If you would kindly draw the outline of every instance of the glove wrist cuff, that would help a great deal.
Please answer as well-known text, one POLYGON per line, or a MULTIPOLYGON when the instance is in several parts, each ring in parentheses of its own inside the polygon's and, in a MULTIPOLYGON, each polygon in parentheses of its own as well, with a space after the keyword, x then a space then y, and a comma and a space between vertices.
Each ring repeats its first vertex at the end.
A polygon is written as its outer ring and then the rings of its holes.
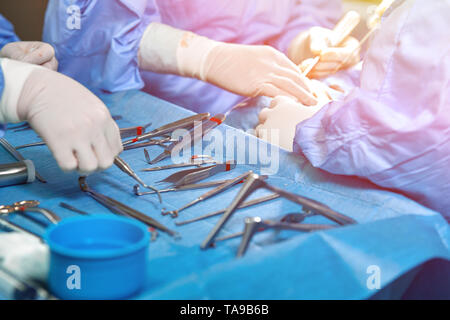
POLYGON ((19 100, 25 83, 32 71, 39 67, 13 60, 2 58, 0 62, 3 73, 5 83, 3 93, 0 99, 0 122, 19 122, 25 120, 25 118, 21 112, 19 112, 19 100))

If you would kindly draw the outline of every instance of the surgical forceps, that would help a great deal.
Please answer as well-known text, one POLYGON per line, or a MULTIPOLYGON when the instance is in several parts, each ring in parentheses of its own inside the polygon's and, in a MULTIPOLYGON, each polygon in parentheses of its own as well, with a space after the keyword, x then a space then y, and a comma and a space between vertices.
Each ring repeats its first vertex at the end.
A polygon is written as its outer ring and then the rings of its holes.
POLYGON ((90 195, 94 199, 114 213, 120 215, 128 216, 138 220, 149 226, 157 229, 168 234, 173 237, 179 237, 178 233, 175 232, 169 229, 154 219, 116 200, 102 194, 96 192, 89 187, 86 181, 86 177, 79 177, 79 183, 80 189, 90 195))
POLYGON ((226 116, 223 114, 219 114, 209 119, 204 121, 198 125, 194 126, 191 130, 181 137, 180 137, 178 141, 172 143, 159 155, 154 159, 149 162, 152 164, 154 164, 170 156, 172 152, 175 148, 181 149, 189 142, 191 146, 209 132, 219 125, 225 120, 226 116))
POLYGON ((138 136, 133 139, 128 140, 123 143, 124 146, 143 140, 148 140, 152 138, 165 135, 179 129, 193 126, 195 122, 204 120, 210 117, 210 113, 201 113, 185 118, 179 120, 165 125, 158 128, 148 133, 143 134, 138 136))
POLYGON ((203 194, 197 198, 185 205, 178 209, 170 211, 162 211, 162 215, 171 215, 172 218, 176 218, 182 210, 184 210, 200 202, 229 189, 230 188, 239 183, 244 179, 251 174, 251 171, 244 173, 233 179, 203 194))
POLYGON ((255 233, 262 229, 289 230, 305 232, 315 231, 320 230, 326 230, 331 229, 337 227, 333 225, 315 224, 292 223, 288 222, 281 222, 269 220, 264 220, 259 217, 249 217, 245 219, 245 225, 243 234, 242 239, 237 252, 236 257, 242 257, 245 253, 247 249, 249 244, 255 233))
MULTIPOLYGON (((239 205, 238 209, 246 208, 252 206, 265 202, 276 199, 280 197, 278 194, 270 194, 272 195, 265 196, 251 200, 247 202, 245 202, 240 205, 239 205)), ((179 222, 175 222, 176 226, 180 226, 188 224, 206 219, 216 216, 217 216, 226 212, 226 209, 222 209, 202 216, 187 220, 186 220, 179 222)))
POLYGON ((144 183, 140 178, 128 164, 122 159, 118 156, 116 156, 114 162, 114 163, 119 169, 127 174, 135 180, 142 186, 145 188, 153 190, 158 195, 159 201, 161 204, 162 202, 162 198, 158 190, 155 188, 144 183))
MULTIPOLYGON (((14 158, 18 161, 24 161, 25 159, 6 139, 2 138, 0 138, 0 143, 14 158)), ((44 183, 48 182, 36 171, 35 172, 36 180, 37 178, 40 182, 44 183)))
POLYGON ((250 174, 239 192, 230 205, 222 217, 201 245, 202 250, 210 247, 216 237, 222 228, 231 217, 240 204, 257 189, 263 188, 278 194, 282 197, 298 204, 302 205, 305 212, 313 212, 323 216, 341 225, 353 224, 357 222, 351 218, 341 214, 333 210, 324 204, 308 198, 292 193, 286 191, 276 187, 272 186, 266 182, 259 176, 256 174, 250 174))
POLYGON ((23 201, 17 202, 10 205, 0 205, 0 214, 4 214, 6 215, 11 213, 22 212, 26 211, 29 212, 34 212, 39 213, 52 223, 57 224, 62 219, 51 211, 43 208, 38 207, 40 202, 36 200, 25 200, 23 201))
POLYGON ((177 187, 188 184, 192 184, 210 177, 218 173, 223 172, 230 171, 236 167, 236 163, 233 161, 228 161, 225 163, 217 164, 205 167, 184 170, 177 172, 158 182, 159 183, 172 183, 172 187, 177 187))

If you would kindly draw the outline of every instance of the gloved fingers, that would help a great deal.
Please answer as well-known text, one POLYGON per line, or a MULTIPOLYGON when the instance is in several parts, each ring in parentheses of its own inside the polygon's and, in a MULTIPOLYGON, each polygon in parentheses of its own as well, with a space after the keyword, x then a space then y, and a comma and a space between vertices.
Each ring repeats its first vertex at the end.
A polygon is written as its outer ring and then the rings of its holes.
POLYGON ((97 159, 99 169, 104 170, 110 167, 113 163, 116 154, 113 151, 110 146, 105 136, 104 135, 100 135, 96 137, 92 143, 93 148, 97 159))
POLYGON ((256 92, 255 96, 265 96, 273 98, 277 96, 289 96, 296 101, 296 97, 290 95, 289 93, 282 90, 276 86, 270 83, 264 83, 259 87, 257 92, 256 92))
POLYGON ((309 106, 317 104, 317 100, 310 92, 306 90, 296 82, 289 78, 283 77, 276 75, 272 75, 272 83, 281 90, 287 93, 289 97, 293 97, 299 101, 303 104, 309 106))
POLYGON ((37 42, 33 43, 25 49, 25 55, 23 61, 29 63, 38 65, 42 65, 46 63, 51 61, 55 56, 55 52, 52 46, 45 43, 37 42))
POLYGON ((83 175, 88 174, 97 170, 98 166, 98 161, 97 156, 94 149, 89 140, 86 140, 86 143, 79 143, 74 149, 74 153, 78 163, 77 169, 79 173, 83 175))
POLYGON ((117 125, 114 120, 111 119, 107 125, 105 131, 105 137, 111 151, 114 157, 120 154, 123 150, 122 139, 121 141, 120 131, 117 125))

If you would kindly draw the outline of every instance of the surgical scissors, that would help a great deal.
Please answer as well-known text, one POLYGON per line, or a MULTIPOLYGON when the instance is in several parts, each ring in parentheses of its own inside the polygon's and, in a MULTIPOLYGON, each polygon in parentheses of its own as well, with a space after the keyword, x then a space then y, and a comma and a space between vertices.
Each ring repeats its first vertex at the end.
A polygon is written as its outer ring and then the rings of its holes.
POLYGON ((153 227, 159 230, 168 234, 173 237, 179 237, 179 234, 169 229, 154 219, 116 200, 102 194, 96 192, 89 187, 86 181, 86 177, 79 177, 79 183, 80 189, 88 194, 98 202, 107 208, 115 214, 128 216, 136 219, 151 227, 153 227))
POLYGON ((226 116, 223 114, 219 114, 193 127, 191 130, 181 137, 180 137, 178 141, 172 143, 159 155, 149 163, 154 164, 170 156, 174 149, 183 149, 186 145, 190 144, 191 146, 209 132, 219 125, 225 120, 226 116))
MULTIPOLYGON (((145 172, 154 171, 164 170, 168 169, 193 166, 199 167, 203 165, 204 164, 208 164, 217 163, 217 161, 210 156, 208 155, 195 155, 191 157, 191 162, 181 163, 162 166, 158 166, 141 170, 145 172), (195 160, 197 159, 207 159, 205 160, 195 160)), ((147 162, 147 163, 151 164, 151 160, 148 152, 145 148, 144 151, 144 155, 147 162)))
POLYGON ((162 147, 164 148, 167 146, 164 144, 169 143, 171 143, 179 140, 175 139, 173 139, 169 137, 166 137, 162 139, 151 139, 146 142, 139 143, 126 145, 122 148, 124 148, 124 150, 129 150, 134 149, 151 146, 157 145, 162 147))
POLYGON ((201 245, 202 250, 209 248, 220 231, 242 202, 256 190, 263 188, 278 194, 282 197, 303 206, 304 210, 314 212, 327 218, 341 225, 353 224, 357 222, 351 218, 341 214, 333 210, 324 204, 316 201, 281 189, 270 185, 259 176, 252 173, 247 177, 245 182, 241 189, 228 208, 222 217, 201 245))
MULTIPOLYGON (((24 161, 25 159, 6 139, 2 138, 0 138, 0 143, 16 160, 20 161, 24 161)), ((36 177, 40 182, 45 183, 47 182, 36 170, 35 175, 36 177)))
POLYGON ((152 125, 152 123, 148 123, 142 126, 138 126, 126 128, 120 128, 120 135, 122 139, 128 138, 134 136, 138 136, 144 134, 147 128, 152 125))
POLYGON ((233 179, 203 194, 197 198, 178 209, 170 211, 162 211, 162 215, 171 215, 172 218, 176 218, 182 210, 184 210, 200 202, 229 189, 230 188, 239 183, 244 179, 251 174, 251 171, 244 173, 233 179))
POLYGON ((143 140, 148 140, 152 138, 164 135, 172 132, 178 129, 189 127, 194 125, 194 123, 198 121, 202 121, 210 117, 210 113, 201 113, 185 118, 176 121, 165 125, 158 128, 148 133, 136 136, 135 138, 128 140, 123 143, 124 146, 143 140))

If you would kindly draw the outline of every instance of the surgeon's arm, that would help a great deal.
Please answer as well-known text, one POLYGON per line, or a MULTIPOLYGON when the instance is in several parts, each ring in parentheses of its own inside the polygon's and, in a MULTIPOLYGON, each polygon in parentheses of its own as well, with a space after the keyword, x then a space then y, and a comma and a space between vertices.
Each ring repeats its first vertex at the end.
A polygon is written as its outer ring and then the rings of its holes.
POLYGON ((199 79, 210 83, 237 94, 250 97, 263 96, 274 97, 280 95, 287 96, 299 101, 306 105, 313 105, 317 103, 317 99, 312 95, 309 86, 309 80, 299 72, 299 68, 280 52, 269 46, 254 46, 225 43, 211 40, 201 36, 158 23, 151 23, 146 30, 141 41, 138 56, 139 65, 141 69, 162 73, 170 73, 199 79))
POLYGON ((30 125, 42 138, 46 143, 62 170, 77 170, 82 173, 87 173, 100 169, 105 169, 112 164, 115 156, 122 151, 122 145, 118 128, 105 105, 87 89, 73 80, 61 74, 45 68, 9 59, 1 58, 0 65, 3 73, 4 85, 0 100, 0 123, 28 121, 30 125))

